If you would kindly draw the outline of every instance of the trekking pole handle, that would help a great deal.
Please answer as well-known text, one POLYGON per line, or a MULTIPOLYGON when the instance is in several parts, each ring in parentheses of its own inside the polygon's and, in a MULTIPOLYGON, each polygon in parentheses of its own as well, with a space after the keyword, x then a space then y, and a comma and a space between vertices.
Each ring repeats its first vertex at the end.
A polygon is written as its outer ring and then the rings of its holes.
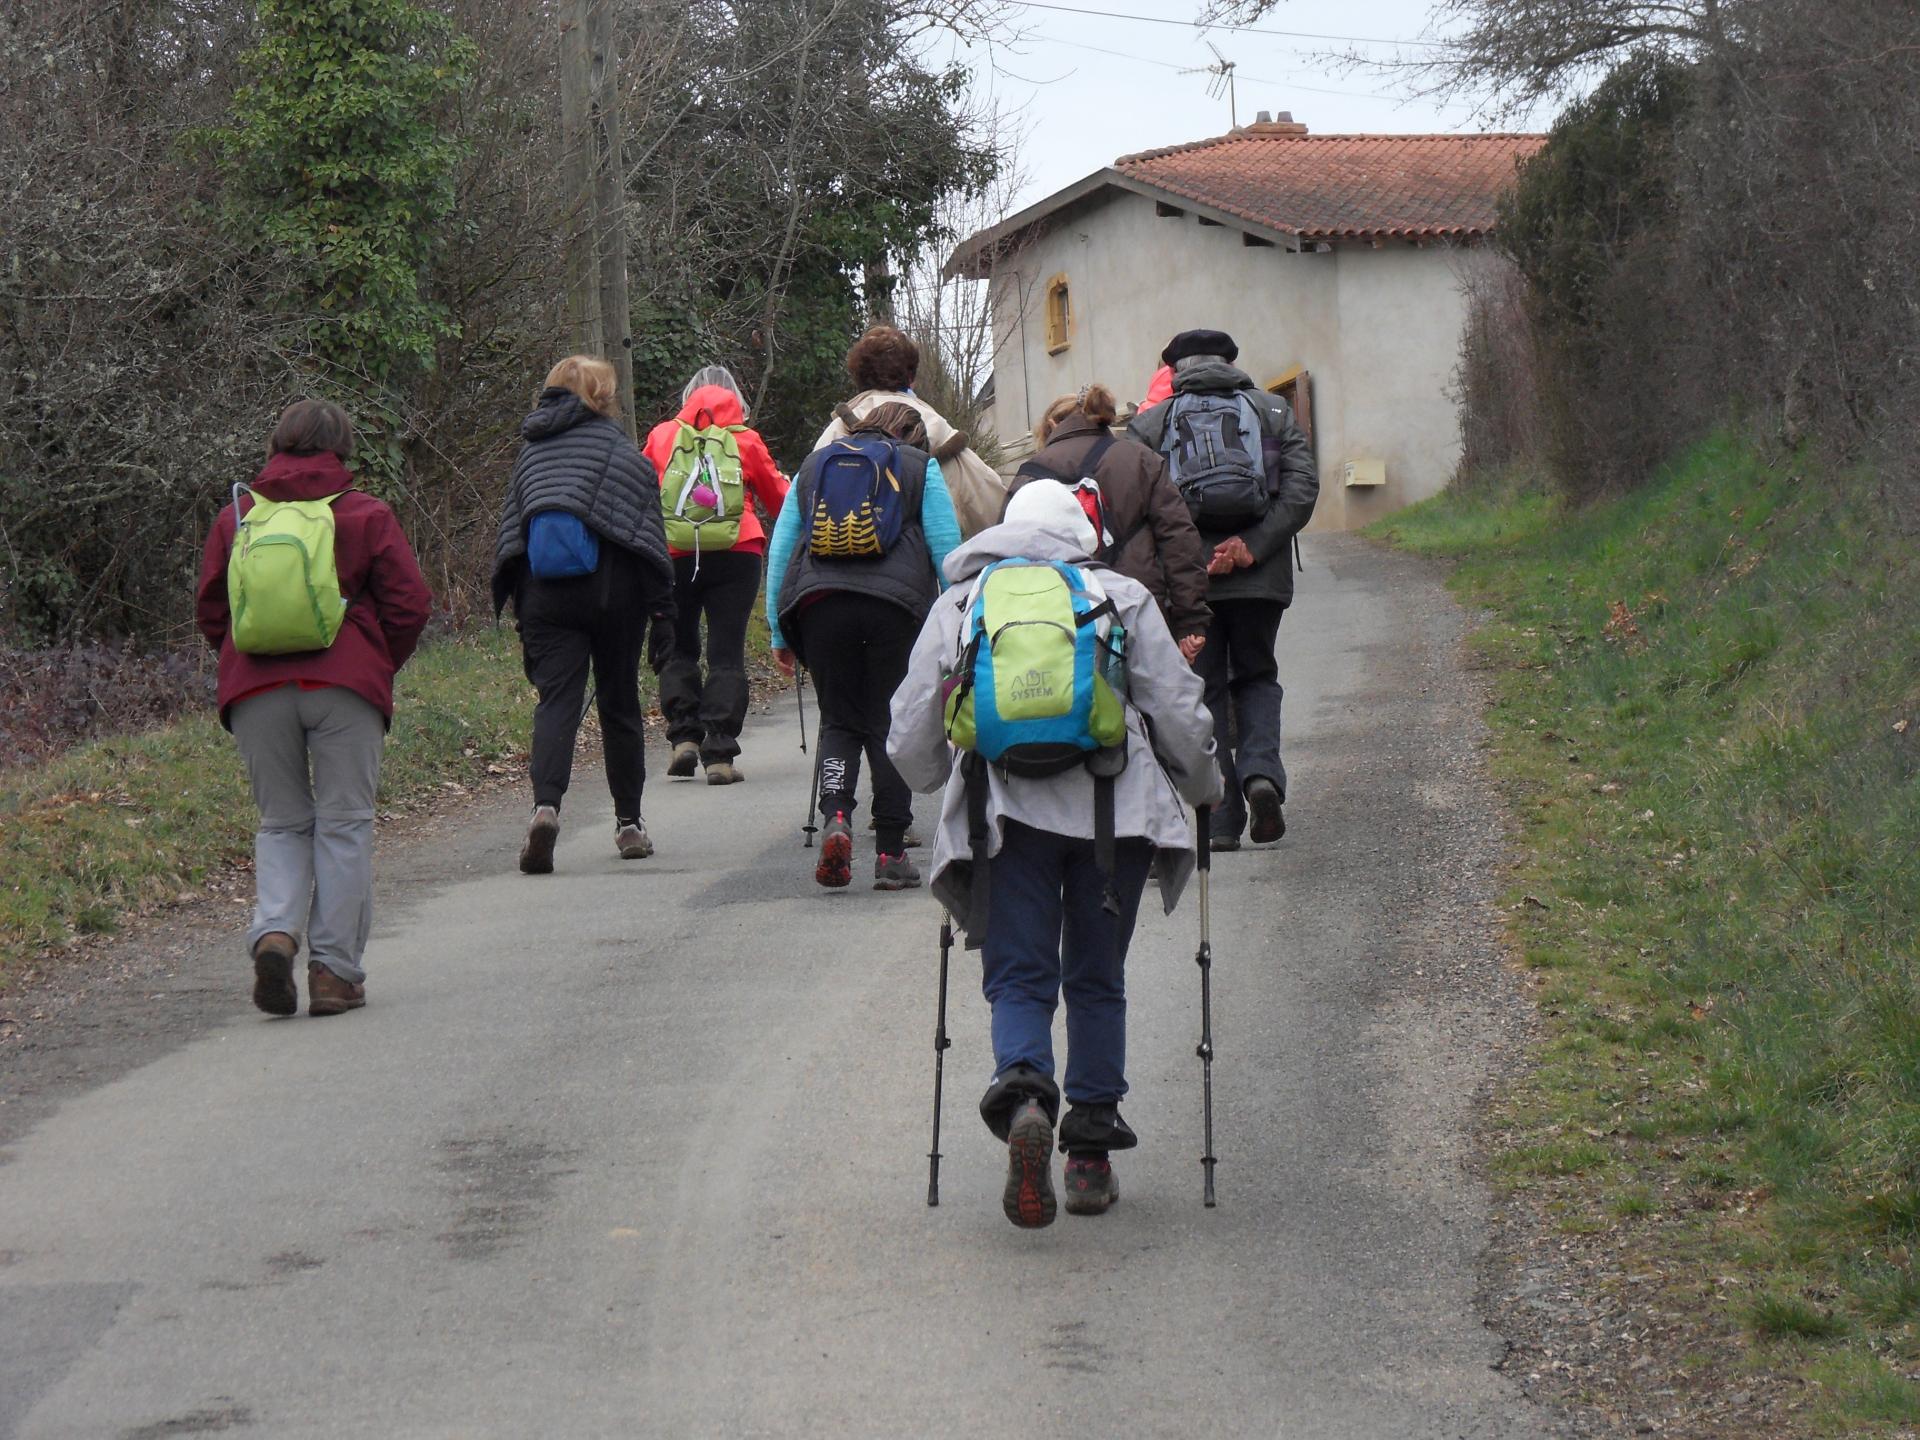
POLYGON ((1195 809, 1197 833, 1196 839, 1197 863, 1200 870, 1204 872, 1210 869, 1210 819, 1212 806, 1200 805, 1195 809))

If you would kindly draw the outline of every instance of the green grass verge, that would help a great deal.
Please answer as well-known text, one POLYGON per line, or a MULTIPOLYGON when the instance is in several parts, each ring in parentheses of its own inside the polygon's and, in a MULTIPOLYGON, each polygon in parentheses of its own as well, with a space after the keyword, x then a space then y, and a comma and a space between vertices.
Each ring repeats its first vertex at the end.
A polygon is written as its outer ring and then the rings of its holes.
MULTIPOLYGON (((0 989, 24 959, 78 936, 114 930, 123 917, 188 895, 215 870, 250 856, 256 815, 234 743, 210 713, 138 735, 99 741, 69 752, 47 765, 0 775, 0 989)), ((512 632, 488 630, 427 644, 399 676, 395 719, 382 765, 381 804, 404 805, 512 762, 526 747, 533 704, 512 632)))
POLYGON ((1880 1434, 1920 1414, 1920 1041, 1920 554, 1891 522, 1872 476, 1832 474, 1722 438, 1701 446, 1635 495, 1572 512, 1511 476, 1401 512, 1375 528, 1395 545, 1455 560, 1455 590, 1493 615, 1474 643, 1494 675, 1495 768, 1520 823, 1524 854, 1510 897, 1513 932, 1548 1025, 1536 1072, 1505 1101, 1502 1177, 1604 1227, 1620 1227, 1673 1277, 1674 1300, 1700 1305, 1746 1336, 1757 1362, 1788 1367, 1821 1388, 1807 1423, 1826 1433, 1880 1434))

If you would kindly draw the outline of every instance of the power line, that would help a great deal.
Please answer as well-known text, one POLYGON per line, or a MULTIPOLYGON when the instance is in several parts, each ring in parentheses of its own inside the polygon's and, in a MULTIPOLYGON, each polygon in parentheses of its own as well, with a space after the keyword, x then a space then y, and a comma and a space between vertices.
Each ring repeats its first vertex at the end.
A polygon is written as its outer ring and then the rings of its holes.
MULTIPOLYGON (((1238 78, 1247 83, 1342 98, 1360 98, 1411 104, 1417 97, 1398 96, 1373 92, 1361 92, 1300 84, 1294 81, 1239 74, 1238 78)), ((1118 51, 1080 41, 1048 36, 1029 37, 1041 41, 1183 73, 1191 71, 1194 67, 1118 51)), ((1435 108, 1467 108, 1458 106, 1442 105, 1435 108)))
POLYGON ((1363 44, 1391 45, 1438 49, 1452 48, 1452 42, 1293 31, 1245 24, 1211 23, 1203 24, 1156 16, 1147 16, 1072 6, 1035 0, 1008 0, 1013 4, 1025 8, 1097 18, 1172 26, 1190 30, 1214 30, 1297 39, 1363 44))

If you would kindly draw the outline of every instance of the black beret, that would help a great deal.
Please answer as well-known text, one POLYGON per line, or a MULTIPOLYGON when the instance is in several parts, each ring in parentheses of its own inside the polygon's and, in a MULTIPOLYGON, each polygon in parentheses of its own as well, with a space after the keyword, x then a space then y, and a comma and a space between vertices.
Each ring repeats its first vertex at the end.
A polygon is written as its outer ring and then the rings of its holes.
POLYGON ((1161 356, 1162 364, 1173 365, 1183 358, 1199 355, 1216 355, 1231 363, 1237 359, 1238 346, 1226 332, 1211 330, 1189 330, 1176 335, 1163 351, 1161 356))

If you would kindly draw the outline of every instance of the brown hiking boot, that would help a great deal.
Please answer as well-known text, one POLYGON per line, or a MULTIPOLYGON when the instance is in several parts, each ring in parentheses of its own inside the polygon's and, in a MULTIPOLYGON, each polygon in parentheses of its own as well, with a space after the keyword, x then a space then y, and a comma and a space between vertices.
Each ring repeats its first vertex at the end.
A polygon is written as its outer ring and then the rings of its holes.
POLYGON ((553 871, 553 855, 560 827, 557 810, 550 806, 537 806, 533 811, 519 860, 519 869, 526 874, 547 874, 553 871))
POLYGON ((253 1002, 258 1009, 273 1015, 288 1016, 298 1013, 298 994, 293 978, 292 967, 298 946, 293 937, 283 932, 269 932, 260 937, 253 949, 255 979, 253 1002))
POLYGON ((705 768, 707 784, 711 786, 722 786, 740 783, 745 778, 731 761, 724 760, 708 763, 705 768))
POLYGON ((699 746, 692 742, 683 741, 675 745, 667 770, 668 776, 674 778, 688 778, 695 774, 699 764, 699 746))
POLYGON ((337 976, 321 962, 314 961, 309 963, 309 1014, 316 1017, 336 1015, 349 1010, 363 1007, 366 1002, 365 986, 347 981, 337 976))

